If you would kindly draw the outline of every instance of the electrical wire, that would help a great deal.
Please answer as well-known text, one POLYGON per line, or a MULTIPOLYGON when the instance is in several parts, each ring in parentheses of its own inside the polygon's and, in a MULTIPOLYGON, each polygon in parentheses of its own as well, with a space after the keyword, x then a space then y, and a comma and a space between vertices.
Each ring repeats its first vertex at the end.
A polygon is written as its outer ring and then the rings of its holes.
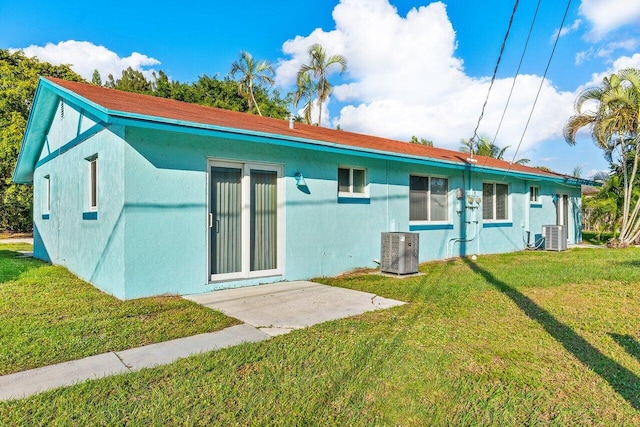
POLYGON ((474 130, 473 135, 469 141, 470 149, 470 153, 473 157, 473 144, 474 140, 478 137, 477 132, 484 115, 485 110, 492 88, 494 84, 499 67, 506 45, 508 39, 515 15, 519 5, 519 0, 516 0, 515 2, 506 32, 504 36, 499 55, 495 65, 493 75, 482 107, 481 112, 474 130))
POLYGON ((535 98, 531 109, 524 129, 518 144, 517 148, 506 172, 505 171, 505 176, 510 170, 512 165, 515 160, 527 131, 529 125, 538 100, 548 72, 553 57, 561 34, 561 30, 564 26, 572 0, 568 0, 562 20, 558 31, 556 35, 552 50, 543 75, 535 98))
MULTIPOLYGON (((505 106, 497 128, 493 138, 492 142, 494 145, 498 135, 509 105, 515 87, 516 81, 520 73, 520 71, 528 46, 532 33, 537 17, 539 11, 541 0, 538 0, 537 4, 531 24, 529 28, 528 34, 525 43, 513 81, 505 106)), ((486 158, 485 161, 486 164, 486 158)))

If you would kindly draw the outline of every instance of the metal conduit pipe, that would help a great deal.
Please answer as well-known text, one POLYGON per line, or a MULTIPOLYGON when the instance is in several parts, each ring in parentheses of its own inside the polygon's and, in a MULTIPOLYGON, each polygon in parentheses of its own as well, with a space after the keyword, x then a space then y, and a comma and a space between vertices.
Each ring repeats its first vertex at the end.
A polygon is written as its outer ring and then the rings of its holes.
POLYGON ((478 226, 480 221, 476 220, 472 221, 466 221, 467 225, 472 223, 476 225, 475 226, 472 237, 470 238, 461 238, 463 237, 449 239, 447 247, 447 258, 453 257, 453 248, 456 243, 465 243, 470 242, 475 240, 478 234, 479 228, 478 226))

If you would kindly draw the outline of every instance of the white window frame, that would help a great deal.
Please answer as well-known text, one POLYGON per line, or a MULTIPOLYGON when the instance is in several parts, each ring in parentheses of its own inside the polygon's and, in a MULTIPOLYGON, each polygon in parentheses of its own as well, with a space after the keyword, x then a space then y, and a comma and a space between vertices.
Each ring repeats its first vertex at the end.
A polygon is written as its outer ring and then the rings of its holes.
MULTIPOLYGON (((284 263, 285 247, 284 234, 285 224, 284 219, 285 193, 284 189, 283 166, 278 164, 237 162, 236 161, 208 159, 207 186, 210 195, 211 167, 224 167, 241 169, 241 193, 242 206, 241 219, 242 225, 241 248, 242 254, 241 271, 211 275, 211 254, 213 242, 211 238, 209 229, 212 224, 207 219, 208 250, 207 275, 210 283, 221 282, 233 280, 278 276, 284 275, 284 263), (277 178, 277 195, 278 199, 277 218, 277 264, 276 269, 251 271, 250 267, 251 261, 251 237, 250 233, 251 219, 250 215, 251 193, 251 169, 276 172, 277 178)), ((211 196, 209 195, 207 203, 207 217, 211 211, 211 196)))
POLYGON ((531 185, 529 191, 529 196, 530 204, 532 204, 536 205, 541 203, 540 201, 540 197, 539 186, 537 186, 531 185))
POLYGON ((484 198, 484 185, 488 184, 493 186, 492 203, 492 218, 488 219, 484 218, 484 208, 482 214, 483 222, 488 223, 506 223, 511 222, 512 215, 511 210, 512 209, 511 192, 509 183, 499 182, 486 181, 482 183, 483 185, 483 200, 484 198), (503 185, 507 187, 507 206, 506 213, 507 217, 503 219, 496 219, 497 207, 497 195, 496 186, 498 185, 503 185))
POLYGON ((99 202, 98 191, 99 187, 98 183, 99 179, 99 175, 98 156, 94 155, 86 159, 88 162, 88 173, 89 177, 88 182, 88 207, 89 211, 94 212, 98 210, 98 200, 99 202))
POLYGON ((410 225, 418 225, 441 224, 451 224, 451 200, 449 183, 450 185, 450 179, 448 176, 430 175, 415 173, 411 173, 409 176, 409 193, 411 190, 411 177, 414 176, 428 179, 427 188, 427 203, 428 201, 427 210, 429 219, 425 220, 411 220, 410 217, 411 201, 409 196, 409 221, 410 225), (440 179, 447 179, 447 205, 446 210, 447 218, 444 220, 431 220, 431 178, 440 179))
POLYGON ((51 182, 50 175, 45 175, 44 178, 44 196, 42 213, 44 214, 48 214, 50 213, 51 201, 51 182))
POLYGON ((340 165, 338 167, 338 173, 336 182, 338 187, 338 197, 351 198, 369 198, 369 193, 368 172, 366 168, 360 167, 340 165), (364 171, 364 190, 362 193, 358 193, 354 192, 353 177, 353 171, 355 170, 364 171), (339 170, 341 169, 349 170, 349 190, 345 192, 339 190, 339 170))

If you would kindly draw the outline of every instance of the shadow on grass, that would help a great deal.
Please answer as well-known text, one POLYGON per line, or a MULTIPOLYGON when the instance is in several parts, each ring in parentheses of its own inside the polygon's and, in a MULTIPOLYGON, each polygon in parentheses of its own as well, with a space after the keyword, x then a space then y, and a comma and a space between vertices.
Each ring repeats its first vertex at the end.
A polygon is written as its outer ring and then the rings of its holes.
POLYGON ((627 261, 621 261, 617 263, 628 267, 640 267, 640 260, 625 260, 627 261))
POLYGON ((18 279, 25 272, 41 267, 40 263, 34 262, 33 263, 31 258, 19 258, 22 254, 18 252, 6 250, 0 250, 0 284, 18 279))
POLYGON ((635 338, 630 335, 623 335, 612 333, 607 334, 612 337, 627 353, 640 361, 640 344, 635 338))
MULTIPOLYGON (((489 283, 509 298, 531 319, 538 323, 557 341, 568 351, 580 361, 603 379, 636 410, 640 410, 640 378, 631 371, 603 354, 568 326, 560 322, 556 318, 525 295, 494 276, 489 271, 485 270, 469 259, 463 258, 464 262, 477 274, 481 276, 489 283)), ((638 346, 634 350, 638 355, 638 346)))

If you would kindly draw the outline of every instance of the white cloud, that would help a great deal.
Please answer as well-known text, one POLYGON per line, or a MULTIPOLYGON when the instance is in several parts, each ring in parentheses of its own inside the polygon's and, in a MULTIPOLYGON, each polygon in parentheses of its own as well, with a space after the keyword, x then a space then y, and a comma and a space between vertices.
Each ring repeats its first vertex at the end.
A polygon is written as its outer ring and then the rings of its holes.
POLYGON ((602 72, 592 74, 591 80, 587 83, 579 88, 578 87, 578 91, 584 90, 586 88, 590 87, 599 86, 602 82, 603 78, 606 77, 623 69, 630 68, 640 68, 640 53, 636 53, 631 56, 624 56, 620 57, 613 62, 610 68, 602 72))
POLYGON ((592 27, 586 38, 591 40, 600 40, 608 33, 630 24, 640 24, 640 2, 637 0, 582 0, 579 10, 579 13, 591 23, 592 27))
POLYGON ((603 59, 607 61, 611 61, 611 58, 616 51, 621 50, 631 51, 635 50, 640 43, 640 40, 633 38, 628 38, 626 39, 607 43, 600 47, 592 46, 589 49, 576 53, 575 58, 575 64, 579 65, 592 59, 597 58, 603 59))
MULTIPOLYGON (((460 138, 471 138, 489 86, 489 78, 473 78, 465 74, 462 60, 455 56, 456 44, 455 32, 448 17, 445 4, 437 2, 409 11, 405 18, 398 15, 397 9, 384 0, 342 0, 333 11, 336 29, 328 32, 317 29, 307 37, 300 36, 283 44, 283 51, 292 58, 280 61, 277 70, 277 81, 281 85, 293 84, 298 67, 306 60, 306 49, 311 43, 322 42, 329 52, 344 54, 348 60, 348 75, 349 83, 335 87, 333 96, 338 100, 352 104, 342 108, 339 116, 332 119, 333 125, 340 124, 343 129, 404 140, 413 135, 433 140, 436 146, 458 150, 460 138)), ((535 112, 520 149, 522 153, 542 140, 561 136, 564 122, 571 113, 575 94, 568 92, 558 92, 549 82, 545 82, 535 112)), ((518 77, 509 108, 496 143, 502 146, 511 145, 513 150, 518 145, 542 77, 532 75, 518 77)), ((496 79, 479 131, 492 137, 497 128, 514 79, 496 79)))
POLYGON ((129 67, 142 72, 149 79, 154 70, 147 68, 161 63, 154 58, 135 52, 126 57, 122 57, 103 46, 96 45, 90 42, 69 40, 59 42, 58 44, 48 43, 44 46, 33 45, 23 48, 11 50, 21 50, 29 57, 35 56, 42 60, 56 65, 69 64, 72 70, 76 72, 86 79, 90 81, 94 70, 98 69, 104 82, 109 73, 113 75, 116 79, 121 76, 121 71, 129 67))
POLYGON ((559 29, 556 29, 553 33, 549 41, 553 43, 558 35, 558 31, 560 33, 559 36, 562 37, 571 33, 574 32, 580 28, 582 21, 583 20, 577 19, 569 26, 566 26, 559 29))

